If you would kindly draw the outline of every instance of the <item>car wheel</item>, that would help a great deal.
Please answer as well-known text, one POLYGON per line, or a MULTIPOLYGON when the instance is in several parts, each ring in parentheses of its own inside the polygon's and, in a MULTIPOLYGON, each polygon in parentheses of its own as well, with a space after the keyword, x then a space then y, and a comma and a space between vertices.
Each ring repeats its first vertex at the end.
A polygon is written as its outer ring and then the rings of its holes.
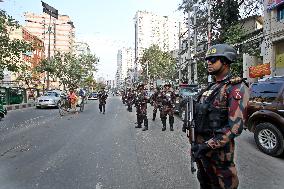
POLYGON ((58 109, 61 104, 61 103, 60 99, 57 103, 57 106, 56 106, 58 109))
POLYGON ((278 156, 282 154, 284 150, 283 137, 283 135, 277 127, 271 123, 265 122, 266 123, 261 123, 257 125, 256 126, 254 136, 255 141, 259 149, 263 152, 269 155, 274 156, 278 156))

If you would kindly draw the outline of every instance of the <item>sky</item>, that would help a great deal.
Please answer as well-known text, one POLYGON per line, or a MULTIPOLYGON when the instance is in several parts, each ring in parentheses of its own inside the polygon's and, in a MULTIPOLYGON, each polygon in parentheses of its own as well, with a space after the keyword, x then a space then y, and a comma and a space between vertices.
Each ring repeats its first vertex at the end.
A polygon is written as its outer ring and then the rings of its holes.
MULTIPOLYGON (((149 11, 163 16, 176 14, 180 16, 184 15, 181 11, 177 11, 178 6, 183 0, 44 0, 44 2, 59 10, 59 14, 64 14, 69 16, 73 22, 75 27, 75 35, 77 40, 86 42, 90 45, 92 52, 96 54, 100 59, 98 68, 99 70, 96 77, 103 77, 106 79, 114 79, 117 67, 117 52, 120 47, 134 47, 134 18, 136 11, 141 10, 149 11)), ((0 8, 4 10, 21 24, 24 24, 23 12, 30 12, 41 13, 42 11, 41 0, 4 0, 4 2, 0 4, 0 8)))

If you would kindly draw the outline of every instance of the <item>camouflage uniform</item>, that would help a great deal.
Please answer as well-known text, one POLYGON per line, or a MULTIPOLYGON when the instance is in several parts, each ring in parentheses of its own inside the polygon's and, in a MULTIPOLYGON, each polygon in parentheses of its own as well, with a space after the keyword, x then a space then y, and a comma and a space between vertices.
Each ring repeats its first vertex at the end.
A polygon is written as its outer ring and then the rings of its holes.
POLYGON ((126 97, 127 95, 126 99, 127 97, 127 110, 130 112, 132 112, 132 106, 134 99, 134 94, 131 90, 130 88, 127 92, 126 97))
MULTIPOLYGON (((161 100, 162 106, 160 112, 160 117, 163 125, 162 130, 163 131, 167 130, 166 129, 166 123, 167 115, 169 115, 169 118, 170 130, 173 131, 174 117, 174 105, 175 99, 176 97, 174 92, 169 89, 166 89, 161 92, 161 100)), ((170 88, 170 85, 168 84, 166 84, 165 87, 168 85, 170 88)))
POLYGON ((126 95, 125 91, 122 91, 121 94, 122 99, 121 97, 123 104, 125 104, 125 100, 126 98, 125 99, 126 95))
POLYGON ((105 112, 105 108, 106 100, 108 96, 105 92, 106 91, 100 91, 98 95, 99 99, 99 109, 101 114, 103 111, 103 115, 105 112))
POLYGON ((144 123, 144 128, 141 130, 144 131, 148 130, 148 126, 147 109, 147 95, 145 91, 144 90, 144 86, 140 84, 138 87, 137 93, 135 97, 135 104, 137 116, 137 126, 134 128, 141 128, 142 126, 143 121, 144 123))
POLYGON ((159 89, 157 89, 151 98, 152 98, 153 102, 153 107, 154 105, 153 112, 153 116, 152 120, 154 121, 156 117, 157 111, 157 110, 161 108, 161 93, 159 89))
MULTIPOLYGON (((241 78, 233 78, 229 72, 224 76, 219 78, 217 82, 212 84, 200 94, 195 105, 194 119, 196 124, 195 131, 196 140, 192 147, 193 154, 196 160, 198 170, 197 175, 201 189, 237 189, 239 182, 235 165, 234 160, 235 143, 234 138, 240 135, 243 129, 244 117, 248 100, 249 99, 248 88, 241 78)), ((227 62, 223 62, 219 59, 223 66, 233 61, 236 55, 235 50, 230 46, 221 44, 221 45, 211 46, 211 52, 215 53, 217 58, 223 57, 227 58, 227 62), (231 53, 229 55, 225 53, 231 53)), ((213 64, 214 64, 214 60, 208 60, 213 64)))

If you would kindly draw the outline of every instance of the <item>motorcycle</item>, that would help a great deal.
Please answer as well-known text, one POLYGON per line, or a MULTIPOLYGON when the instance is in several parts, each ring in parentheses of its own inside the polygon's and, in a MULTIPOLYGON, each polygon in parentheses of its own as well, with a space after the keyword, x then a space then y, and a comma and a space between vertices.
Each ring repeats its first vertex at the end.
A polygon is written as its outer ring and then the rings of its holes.
POLYGON ((4 107, 2 98, 0 98, 0 122, 1 120, 1 119, 5 117, 6 114, 7 116, 7 109, 4 107))

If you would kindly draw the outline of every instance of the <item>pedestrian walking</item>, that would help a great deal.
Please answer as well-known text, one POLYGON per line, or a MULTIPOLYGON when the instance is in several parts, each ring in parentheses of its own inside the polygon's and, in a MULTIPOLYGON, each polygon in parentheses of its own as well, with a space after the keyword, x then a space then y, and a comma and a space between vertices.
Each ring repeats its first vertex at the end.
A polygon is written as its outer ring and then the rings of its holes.
POLYGON ((105 114, 105 110, 106 100, 108 97, 108 96, 104 89, 106 88, 102 87, 98 94, 99 100, 99 107, 100 113, 101 113, 105 114))

